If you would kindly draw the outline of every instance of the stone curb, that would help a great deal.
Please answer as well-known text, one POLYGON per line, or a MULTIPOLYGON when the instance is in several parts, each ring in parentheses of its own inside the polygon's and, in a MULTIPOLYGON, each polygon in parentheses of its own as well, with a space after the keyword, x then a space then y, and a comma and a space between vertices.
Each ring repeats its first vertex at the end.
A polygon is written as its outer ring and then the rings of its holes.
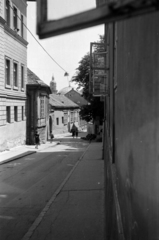
POLYGON ((36 153, 36 151, 29 151, 22 153, 13 157, 11 157, 0 162, 0 165, 2 165, 2 164, 10 162, 15 160, 26 156, 29 155, 36 153))
POLYGON ((46 146, 46 147, 42 149, 38 149, 37 151, 33 150, 35 151, 27 151, 17 155, 13 157, 11 157, 0 162, 0 165, 13 161, 26 156, 39 152, 50 147, 53 147, 59 144, 59 142, 56 142, 56 144, 52 146, 46 146))

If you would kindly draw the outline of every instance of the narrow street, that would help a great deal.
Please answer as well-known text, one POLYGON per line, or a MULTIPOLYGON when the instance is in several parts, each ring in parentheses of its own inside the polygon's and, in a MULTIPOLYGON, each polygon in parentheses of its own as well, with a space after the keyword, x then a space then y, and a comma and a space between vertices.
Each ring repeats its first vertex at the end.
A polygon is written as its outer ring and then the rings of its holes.
POLYGON ((21 240, 25 234, 56 191, 66 178, 86 149, 89 143, 79 138, 72 139, 71 137, 60 139, 60 144, 55 146, 51 145, 47 148, 34 154, 0 165, 0 240, 21 240))

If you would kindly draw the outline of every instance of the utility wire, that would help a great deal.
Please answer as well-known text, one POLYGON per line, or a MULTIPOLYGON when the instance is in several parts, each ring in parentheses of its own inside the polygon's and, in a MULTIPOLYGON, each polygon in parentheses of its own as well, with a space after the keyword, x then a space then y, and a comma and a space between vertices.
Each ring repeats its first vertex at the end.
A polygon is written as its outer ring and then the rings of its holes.
MULTIPOLYGON (((24 28, 25 27, 31 35, 40 46, 44 51, 52 60, 52 61, 58 65, 65 73, 66 76, 68 76, 68 72, 53 58, 46 50, 36 38, 34 35, 25 24, 23 21, 24 28)), ((14 11, 13 7, 9 4, 9 6, 13 11, 14 13, 14 11)), ((17 15, 16 15, 19 19, 21 22, 21 18, 17 15)))

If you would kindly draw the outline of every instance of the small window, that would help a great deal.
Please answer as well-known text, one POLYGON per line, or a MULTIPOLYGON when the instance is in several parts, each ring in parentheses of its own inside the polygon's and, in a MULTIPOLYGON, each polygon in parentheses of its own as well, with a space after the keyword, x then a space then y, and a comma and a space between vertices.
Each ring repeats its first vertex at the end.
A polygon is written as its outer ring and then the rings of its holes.
POLYGON ((22 106, 21 111, 22 116, 21 114, 22 117, 22 122, 24 119, 24 106, 22 106))
POLYGON ((7 59, 5 61, 5 73, 6 85, 10 85, 10 61, 11 60, 7 59))
POLYGON ((14 121, 17 122, 18 120, 18 110, 16 105, 14 108, 14 121))
POLYGON ((13 26, 14 30, 17 30, 18 26, 17 25, 18 21, 17 12, 17 8, 15 7, 13 7, 13 26))
POLYGON ((6 0, 6 7, 5 11, 6 9, 5 14, 5 19, 8 26, 10 26, 10 4, 9 0, 6 0))
POLYGON ((56 125, 59 125, 59 118, 56 118, 56 125))
POLYGON ((21 66, 21 89, 24 89, 24 66, 21 66))
POLYGON ((8 105, 6 108, 6 122, 9 123, 11 122, 10 115, 10 107, 8 105))
POLYGON ((64 117, 62 117, 62 122, 64 125, 64 117))
POLYGON ((24 19, 22 14, 21 17, 21 37, 25 36, 24 35, 24 24, 23 26, 24 23, 24 19))
POLYGON ((40 99, 40 118, 44 118, 45 114, 44 113, 44 96, 41 96, 40 99))
POLYGON ((13 65, 13 77, 14 87, 18 87, 18 64, 14 62, 13 65))

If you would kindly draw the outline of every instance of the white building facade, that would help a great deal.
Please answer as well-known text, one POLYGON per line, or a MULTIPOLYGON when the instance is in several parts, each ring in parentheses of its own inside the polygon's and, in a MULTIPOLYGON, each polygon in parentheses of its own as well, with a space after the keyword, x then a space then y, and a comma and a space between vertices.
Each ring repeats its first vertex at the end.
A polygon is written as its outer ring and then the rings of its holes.
POLYGON ((26 17, 27 5, 26 0, 0 0, 0 137, 0 151, 10 148, 14 146, 24 144, 26 139, 26 92, 27 70, 27 45, 26 22, 26 17))

